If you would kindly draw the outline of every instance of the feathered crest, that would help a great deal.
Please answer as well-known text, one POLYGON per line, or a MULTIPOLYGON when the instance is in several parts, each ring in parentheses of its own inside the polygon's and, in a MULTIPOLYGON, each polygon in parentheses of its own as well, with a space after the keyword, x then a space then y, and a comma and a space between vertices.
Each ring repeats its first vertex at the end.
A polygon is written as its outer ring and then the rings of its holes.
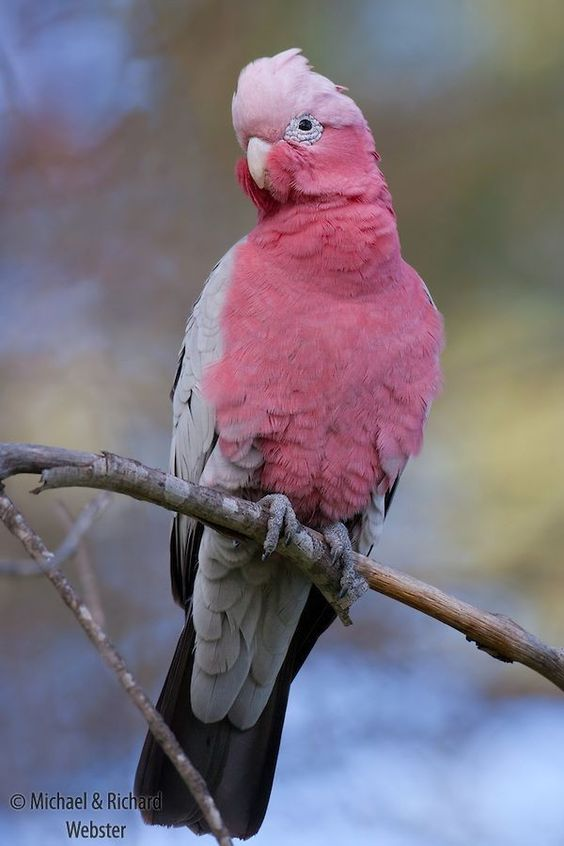
POLYGON ((290 48, 272 57, 259 58, 248 65, 241 71, 236 92, 233 98, 233 122, 238 139, 244 148, 249 137, 256 135, 267 140, 275 140, 281 137, 290 119, 302 113, 311 113, 325 125, 340 126, 355 123, 365 123, 362 113, 351 98, 344 93, 346 89, 313 70, 312 66, 299 48, 290 48))

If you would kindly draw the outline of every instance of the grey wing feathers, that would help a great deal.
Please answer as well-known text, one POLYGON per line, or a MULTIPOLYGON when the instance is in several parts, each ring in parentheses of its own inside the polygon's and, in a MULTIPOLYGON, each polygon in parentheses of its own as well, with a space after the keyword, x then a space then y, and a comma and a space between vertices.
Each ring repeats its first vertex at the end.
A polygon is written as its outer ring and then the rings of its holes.
MULTIPOLYGON (((202 394, 202 383, 205 369, 221 357, 221 336, 219 319, 231 272, 235 245, 214 268, 188 320, 172 391, 173 413, 173 430, 169 466, 170 472, 187 481, 198 483, 205 466, 217 440, 214 413, 202 394)), ((194 577, 194 561, 202 535, 202 527, 195 520, 179 514, 174 520, 171 538, 171 577, 173 597, 183 608, 190 601, 194 577)))
POLYGON ((229 715, 230 722, 242 730, 256 724, 270 695, 309 594, 310 582, 299 570, 276 555, 263 562, 256 544, 251 541, 236 541, 207 527, 203 534, 195 583, 192 608, 196 640, 191 690, 192 707, 196 716, 204 722, 215 722, 229 715))
MULTIPOLYGON (((309 594, 310 582, 298 571, 275 556, 264 564, 257 545, 249 541, 235 541, 183 515, 175 517, 171 541, 171 575, 174 598, 192 615, 195 632, 194 663, 191 681, 191 703, 194 715, 207 724, 228 716, 231 722, 240 728, 246 728, 256 723, 269 697, 309 594)), ((188 322, 173 392, 174 424, 170 463, 172 472, 188 481, 214 486, 244 494, 262 463, 262 454, 253 447, 234 464, 223 455, 217 441, 214 412, 201 392, 205 369, 222 355, 220 315, 231 275, 233 248, 214 269, 188 322)))
POLYGON ((390 507, 396 491, 400 476, 398 476, 389 491, 382 495, 374 489, 369 505, 362 515, 360 524, 353 536, 353 546, 363 555, 370 557, 373 549, 378 543, 382 533, 384 521, 390 507))

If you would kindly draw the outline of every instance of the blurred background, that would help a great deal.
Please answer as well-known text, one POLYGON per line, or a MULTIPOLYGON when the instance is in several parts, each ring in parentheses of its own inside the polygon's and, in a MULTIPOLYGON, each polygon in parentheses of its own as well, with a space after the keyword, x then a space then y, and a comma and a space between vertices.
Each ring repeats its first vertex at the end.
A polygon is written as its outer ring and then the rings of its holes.
MULTIPOLYGON (((372 126, 398 213, 404 255, 422 274, 447 320, 446 389, 432 411, 423 455, 410 465, 399 488, 378 557, 488 609, 508 613, 551 643, 564 644, 564 520, 564 349, 563 314, 564 210, 564 7, 559 0, 427 0, 290 0, 260 4, 243 0, 4 0, 0 11, 0 438, 117 452, 163 468, 167 464, 170 424, 168 393, 187 314, 214 262, 253 225, 254 212, 232 177, 238 151, 230 123, 230 102, 240 68, 255 57, 300 45, 318 70, 348 87, 372 126)), ((555 688, 525 669, 498 663, 445 627, 372 593, 355 610, 353 628, 332 627, 312 655, 293 688, 270 810, 256 844, 381 844, 385 846, 560 846, 564 841, 564 701, 555 688)), ((66 843, 64 820, 84 815, 8 810, 11 792, 129 791, 145 725, 59 599, 41 578, 0 580, 0 667, 1 705, 0 840, 17 845, 66 843)), ((89 538, 109 632, 143 685, 157 697, 183 620, 168 591, 168 513, 116 496, 89 538)), ((9 482, 9 490, 52 548, 65 533, 54 503, 62 499, 74 514, 91 495, 88 491, 28 495, 32 477, 9 482)), ((85 816, 127 825, 125 841, 146 846, 196 842, 191 832, 145 828, 133 811, 85 816)), ((0 558, 21 557, 22 552, 0 526, 0 558)))

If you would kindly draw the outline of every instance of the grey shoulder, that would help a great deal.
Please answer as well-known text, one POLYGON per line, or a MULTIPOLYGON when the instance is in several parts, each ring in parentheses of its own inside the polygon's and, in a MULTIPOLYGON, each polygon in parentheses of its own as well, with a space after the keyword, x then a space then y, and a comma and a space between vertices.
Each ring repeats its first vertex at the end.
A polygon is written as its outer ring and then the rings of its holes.
POLYGON ((197 381, 201 375, 202 368, 214 357, 219 357, 220 351, 219 322, 225 296, 231 278, 235 253, 237 249, 246 239, 242 238, 230 248, 227 252, 215 265, 209 275, 200 294, 196 300, 187 320, 183 341, 179 352, 176 371, 170 393, 170 399, 174 401, 175 393, 182 379, 183 372, 189 368, 192 372, 192 377, 197 381))

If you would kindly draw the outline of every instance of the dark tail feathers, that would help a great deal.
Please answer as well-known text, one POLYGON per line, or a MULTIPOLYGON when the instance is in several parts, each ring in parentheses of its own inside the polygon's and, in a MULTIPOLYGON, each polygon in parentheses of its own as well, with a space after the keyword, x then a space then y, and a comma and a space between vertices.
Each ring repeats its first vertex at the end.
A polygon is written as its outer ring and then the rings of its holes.
MULTIPOLYGON (((232 836, 246 839, 255 834, 262 824, 271 792, 290 685, 310 650, 319 636, 334 619, 334 613, 316 588, 312 588, 286 658, 266 707, 258 721, 252 728, 241 732, 227 720, 205 725, 193 715, 190 704, 190 683, 193 662, 194 630, 190 616, 181 634, 157 707, 174 733, 190 759, 203 776, 232 836)), ((167 757, 148 732, 135 776, 135 795, 140 796, 162 796, 162 809, 142 812, 146 823, 170 826, 188 825, 196 834, 208 833, 209 829, 202 813, 167 757)))

